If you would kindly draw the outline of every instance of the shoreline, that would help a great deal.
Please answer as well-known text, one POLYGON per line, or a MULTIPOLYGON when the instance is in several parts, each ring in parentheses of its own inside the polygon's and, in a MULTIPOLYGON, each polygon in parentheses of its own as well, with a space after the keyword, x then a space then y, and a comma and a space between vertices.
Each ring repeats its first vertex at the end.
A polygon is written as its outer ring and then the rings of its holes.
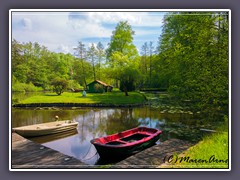
POLYGON ((146 105, 146 103, 128 104, 112 104, 94 103, 32 103, 28 104, 15 104, 11 106, 14 108, 23 108, 40 107, 138 107, 146 105))

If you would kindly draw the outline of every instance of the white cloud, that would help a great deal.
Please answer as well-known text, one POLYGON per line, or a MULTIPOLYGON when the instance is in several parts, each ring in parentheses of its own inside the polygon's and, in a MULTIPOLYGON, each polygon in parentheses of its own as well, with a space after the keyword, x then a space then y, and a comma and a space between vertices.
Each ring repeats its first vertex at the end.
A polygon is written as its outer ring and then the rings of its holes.
POLYGON ((96 23, 100 24, 104 23, 111 24, 115 24, 119 22, 120 21, 127 21, 133 26, 161 26, 163 22, 163 13, 159 13, 139 12, 72 12, 74 13, 70 13, 71 18, 73 21, 82 20, 86 20, 90 23, 96 23))
MULTIPOLYGON (((81 41, 88 38, 90 39, 93 38, 110 38, 114 29, 116 25, 119 21, 128 21, 134 29, 134 27, 138 27, 135 33, 135 37, 150 34, 148 35, 159 33, 155 30, 150 27, 159 27, 162 25, 162 21, 163 15, 154 13, 142 12, 86 12, 19 12, 14 12, 12 18, 12 34, 15 39, 21 42, 37 42, 42 45, 46 46, 50 51, 55 51, 57 52, 61 51, 65 53, 69 52, 73 53, 73 47, 77 45, 78 41, 81 41), (149 27, 151 29, 148 30, 141 29, 141 27, 149 27)), ((89 41, 85 43, 91 43, 89 41)))
POLYGON ((67 24, 68 25, 71 27, 72 27, 71 32, 76 35, 77 35, 81 38, 82 37, 86 38, 89 37, 109 37, 111 35, 111 31, 110 30, 105 28, 99 24, 97 23, 91 23, 85 20, 81 20, 77 21, 68 21, 67 24))
POLYGON ((30 19, 28 18, 23 18, 21 22, 22 25, 24 29, 29 30, 33 29, 32 28, 32 23, 30 19))
POLYGON ((139 24, 141 22, 141 18, 140 16, 136 16, 136 13, 124 12, 89 12, 88 15, 89 19, 96 22, 101 23, 101 22, 108 23, 118 23, 120 21, 127 21, 131 24, 139 24))
POLYGON ((61 44, 60 44, 57 49, 58 52, 68 53, 72 51, 72 49, 70 50, 69 46, 68 46, 61 44))

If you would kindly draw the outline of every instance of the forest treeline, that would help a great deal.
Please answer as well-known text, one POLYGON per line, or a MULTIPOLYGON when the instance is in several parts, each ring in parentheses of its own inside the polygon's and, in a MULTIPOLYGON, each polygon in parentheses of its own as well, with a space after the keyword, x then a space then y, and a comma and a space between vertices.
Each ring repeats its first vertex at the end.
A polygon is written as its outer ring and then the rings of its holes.
POLYGON ((229 75, 229 27, 228 12, 172 12, 164 15, 163 29, 159 33, 159 37, 157 45, 150 41, 144 43, 139 51, 133 43, 133 36, 135 33, 130 24, 126 21, 120 21, 114 29, 109 43, 107 48, 100 42, 87 47, 83 42, 78 42, 78 46, 74 50, 74 54, 68 54, 51 52, 45 47, 40 45, 36 42, 21 43, 14 39, 12 41, 12 91, 21 91, 52 90, 52 81, 57 78, 67 80, 69 89, 75 89, 86 88, 86 85, 96 79, 100 80, 119 88, 127 95, 129 91, 150 88, 166 89, 172 97, 180 101, 189 101, 193 102, 196 111, 208 109, 208 111, 215 110, 228 115, 229 75))

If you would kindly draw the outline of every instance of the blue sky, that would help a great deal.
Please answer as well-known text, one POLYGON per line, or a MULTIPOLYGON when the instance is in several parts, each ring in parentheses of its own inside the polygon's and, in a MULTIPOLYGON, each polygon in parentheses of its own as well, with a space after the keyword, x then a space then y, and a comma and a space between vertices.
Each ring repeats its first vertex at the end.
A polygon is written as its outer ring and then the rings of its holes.
POLYGON ((77 45, 78 41, 82 41, 88 48, 92 43, 97 44, 100 40, 106 48, 109 42, 113 31, 119 21, 128 21, 135 32, 134 39, 134 43, 139 51, 142 45, 146 42, 152 41, 155 47, 162 30, 164 12, 128 12, 124 11, 118 12, 117 11, 111 12, 103 11, 105 12, 95 12, 97 11, 85 12, 76 11, 70 12, 65 11, 63 12, 44 12, 28 11, 22 12, 12 11, 12 38, 22 43, 30 42, 36 42, 47 47, 50 51, 68 53, 74 54, 74 49, 77 45))

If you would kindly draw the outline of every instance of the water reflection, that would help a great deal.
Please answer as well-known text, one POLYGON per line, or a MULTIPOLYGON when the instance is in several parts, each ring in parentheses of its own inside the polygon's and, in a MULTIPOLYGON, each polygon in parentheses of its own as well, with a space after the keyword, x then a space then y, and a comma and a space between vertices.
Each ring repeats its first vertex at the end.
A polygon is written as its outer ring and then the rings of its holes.
MULTIPOLYGON (((44 110, 22 109, 12 109, 12 127, 15 127, 40 123, 54 121, 54 118, 57 114, 60 118, 60 120, 74 120, 78 122, 77 131, 59 135, 55 135, 38 138, 32 138, 32 140, 51 148, 81 160, 88 164, 96 164, 107 163, 100 160, 94 146, 90 142, 91 139, 115 133, 139 126, 146 126, 159 129, 163 131, 160 141, 164 141, 173 138, 186 139, 192 141, 197 141, 202 137, 198 129, 203 126, 203 122, 195 119, 191 115, 173 114, 161 114, 158 110, 147 107, 140 107, 138 108, 88 108, 70 109, 44 110)), ((205 128, 209 124, 204 124, 205 128)), ((214 125, 210 124, 211 128, 214 125)))
POLYGON ((73 130, 67 131, 55 134, 41 136, 33 137, 29 138, 30 140, 38 143, 41 144, 48 142, 54 141, 64 138, 75 135, 78 133, 77 129, 75 129, 73 130))

